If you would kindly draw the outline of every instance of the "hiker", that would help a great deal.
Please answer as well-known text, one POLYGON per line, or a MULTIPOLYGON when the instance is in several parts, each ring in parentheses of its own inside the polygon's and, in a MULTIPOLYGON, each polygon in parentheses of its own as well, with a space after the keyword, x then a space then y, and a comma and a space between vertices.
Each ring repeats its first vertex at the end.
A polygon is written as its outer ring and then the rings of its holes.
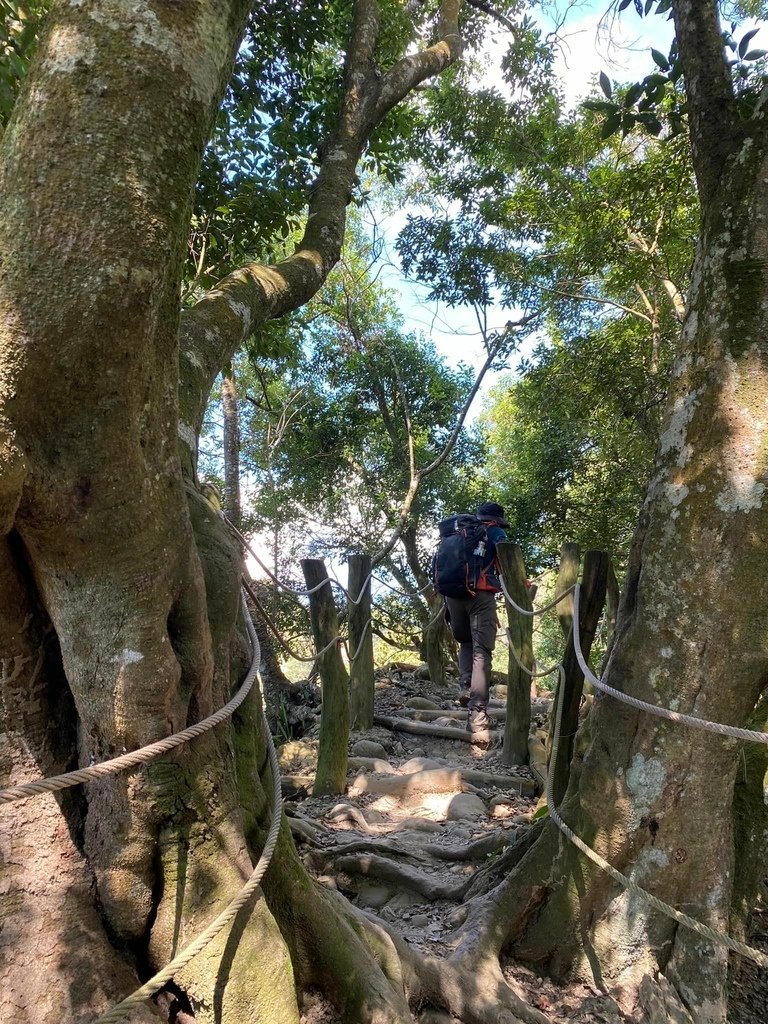
POLYGON ((468 707, 467 729, 472 733, 472 739, 481 742, 490 740, 490 721, 487 714, 492 656, 497 632, 496 594, 501 590, 495 546, 506 539, 505 530, 508 526, 503 507, 495 502, 486 502, 478 506, 476 516, 460 515, 450 517, 439 524, 441 540, 433 565, 435 588, 445 597, 446 615, 454 637, 459 642, 460 704, 468 707))

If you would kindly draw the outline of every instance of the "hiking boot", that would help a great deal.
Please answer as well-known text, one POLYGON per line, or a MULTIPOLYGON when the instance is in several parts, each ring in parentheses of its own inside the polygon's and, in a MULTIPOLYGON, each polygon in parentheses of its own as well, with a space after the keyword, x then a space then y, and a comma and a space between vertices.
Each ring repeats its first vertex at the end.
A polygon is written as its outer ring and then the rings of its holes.
POLYGON ((492 721, 487 714, 485 708, 475 708, 468 713, 467 725, 467 729, 471 734, 472 742, 482 744, 489 745, 491 741, 491 731, 492 721))
POLYGON ((469 703, 470 697, 470 688, 460 687, 459 694, 457 699, 458 703, 461 707, 467 707, 469 703))

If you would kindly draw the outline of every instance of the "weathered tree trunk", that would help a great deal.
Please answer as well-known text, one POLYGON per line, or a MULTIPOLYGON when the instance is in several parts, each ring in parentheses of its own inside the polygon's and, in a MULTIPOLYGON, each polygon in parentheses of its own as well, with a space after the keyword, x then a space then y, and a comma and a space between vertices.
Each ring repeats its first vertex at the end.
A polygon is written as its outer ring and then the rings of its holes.
POLYGON ((455 650, 455 642, 443 615, 438 615, 439 610, 444 607, 444 598, 436 593, 421 565, 417 546, 415 526, 409 525, 402 530, 401 538, 408 563, 417 585, 422 592, 426 606, 418 595, 414 595, 413 601, 423 623, 423 628, 420 649, 421 656, 428 666, 430 679, 438 684, 445 683, 448 666, 452 661, 451 652, 455 650))
POLYGON ((317 650, 322 652, 317 660, 322 686, 322 708, 317 769, 313 791, 315 795, 330 793, 344 793, 346 782, 350 718, 349 697, 349 677, 342 661, 338 642, 333 642, 339 635, 339 623, 330 583, 323 562, 316 559, 303 559, 301 563, 308 590, 326 584, 310 595, 310 608, 314 640, 317 650))
MULTIPOLYGON (((176 731, 226 700, 231 686, 228 644, 213 628, 219 614, 237 615, 237 587, 213 586, 208 617, 205 585, 179 469, 176 432, 178 291, 192 187, 249 7, 239 0, 174 9, 171 27, 147 4, 84 2, 54 4, 35 61, 2 141, 0 180, 0 527, 27 567, 28 583, 54 629, 60 655, 53 660, 61 691, 65 675, 75 708, 79 763, 98 761, 176 731), (56 381, 56 401, 43 401, 56 381)), ((63 902, 44 918, 19 907, 14 935, 2 931, 13 966, 4 980, 3 999, 22 1007, 29 997, 29 974, 21 957, 44 942, 51 951, 46 976, 49 1019, 84 1020, 131 988, 130 970, 108 971, 115 954, 94 917, 89 875, 94 880, 106 929, 119 943, 138 949, 149 968, 159 967, 237 891, 251 865, 238 829, 239 816, 225 737, 212 735, 135 774, 88 785, 81 800, 62 801, 63 817, 28 868, 47 875, 45 860, 57 858, 66 874, 74 841, 77 851, 71 894, 52 886, 63 902), (105 967, 104 988, 83 985, 96 962, 105 967), (212 886, 208 865, 217 864, 212 886)), ((240 967, 271 934, 270 949, 284 945, 269 912, 256 907, 232 963, 232 982, 218 1003, 225 1019, 246 999, 270 1013, 262 983, 276 961, 260 960, 258 979, 240 967)), ((39 627, 32 619, 11 634, 1 658, 14 660, 27 646, 35 655, 15 681, 26 702, 38 683, 39 627)), ((213 1003, 223 944, 179 978, 194 1004, 213 1003)), ((29 854, 30 831, 11 832, 11 863, 29 854)), ((288 1020, 296 1018, 296 999, 290 991, 279 1000, 288 1020)), ((0 608, 5 623, 13 606, 5 576, 0 608)), ((33 769, 14 757, 8 781, 33 769)), ((232 560, 232 549, 224 542, 220 556, 232 560)), ((32 804, 14 812, 35 816, 32 804)), ((35 774, 52 766, 45 758, 35 774)))
MULTIPOLYGON (((714 1, 672 0, 685 77, 702 217, 688 311, 680 342, 655 467, 632 548, 606 682, 652 702, 720 722, 746 725, 768 678, 768 499, 768 279, 767 120, 764 95, 751 118, 739 117, 714 1)), ((591 742, 579 771, 576 765, 561 810, 565 820, 607 859, 658 897, 724 932, 729 928, 735 856, 731 820, 739 747, 724 737, 666 722, 599 695, 591 713, 591 742)), ((607 876, 580 857, 552 823, 494 901, 494 920, 517 955, 547 962, 553 974, 579 973, 615 987, 626 1004, 635 1002, 642 977, 661 969, 675 986, 694 1020, 703 1024, 721 1024, 726 1018, 724 987, 727 959, 723 945, 711 944, 649 907, 642 897, 619 889, 607 876)), ((498 947, 491 930, 483 929, 481 942, 498 947)))
POLYGON ((620 598, 620 589, 613 561, 612 559, 609 563, 606 593, 606 612, 607 640, 602 669, 607 664, 613 645, 618 617, 620 598))
POLYGON ((223 414, 224 485, 224 510, 227 516, 238 529, 242 529, 242 515, 240 477, 240 433, 236 382, 233 360, 231 374, 223 374, 221 386, 223 414))
POLYGON ((446 604, 441 594, 435 594, 433 603, 430 608, 430 621, 424 631, 422 639, 423 657, 428 667, 430 680, 440 685, 446 682, 447 670, 450 661, 446 640, 446 625, 444 614, 439 614, 446 604))
POLYGON ((348 586, 350 599, 348 618, 350 657, 350 707, 352 727, 361 730, 370 729, 373 724, 374 702, 374 679, 373 638, 371 628, 371 559, 369 555, 358 554, 350 556, 348 586))
MULTIPOLYGON (((437 43, 383 73, 377 64, 378 8, 371 0, 357 0, 340 117, 322 172, 303 250, 276 270, 249 267, 186 314, 179 348, 179 286, 194 183, 251 5, 244 0, 201 0, 191 5, 151 0, 54 0, 30 71, 0 145, 0 692, 3 701, 2 784, 11 784, 142 746, 198 720, 225 702, 244 669, 238 581, 241 561, 209 505, 182 478, 178 440, 188 476, 194 471, 196 435, 212 381, 254 324, 300 304, 316 290, 338 255, 355 164, 375 126, 412 87, 450 64, 458 52, 457 2, 442 5, 437 43)), ((258 694, 241 707, 234 734, 226 725, 133 774, 106 779, 58 798, 41 797, 3 809, 3 913, 0 1015, 15 1024, 67 1021, 83 1024, 135 986, 135 962, 145 974, 165 965, 238 893, 264 840, 269 792, 258 694)), ((262 898, 242 910, 232 926, 176 977, 201 1023, 296 1024, 299 1015, 294 984, 322 984, 352 1020, 405 1022, 408 1008, 342 914, 316 895, 285 835, 262 898)), ((149 1010, 139 1007, 130 1019, 149 1020, 149 1010)))
MULTIPOLYGON (((524 671, 510 650, 508 657, 507 710, 502 760, 507 764, 527 765, 529 758, 528 736, 531 720, 531 676, 524 671)), ((532 611, 532 605, 526 585, 526 574, 522 550, 518 544, 502 543, 496 547, 503 578, 510 595, 521 608, 532 611)), ((533 621, 531 616, 521 615, 507 600, 506 607, 509 630, 509 642, 513 645, 522 664, 532 672, 533 666, 533 621)))

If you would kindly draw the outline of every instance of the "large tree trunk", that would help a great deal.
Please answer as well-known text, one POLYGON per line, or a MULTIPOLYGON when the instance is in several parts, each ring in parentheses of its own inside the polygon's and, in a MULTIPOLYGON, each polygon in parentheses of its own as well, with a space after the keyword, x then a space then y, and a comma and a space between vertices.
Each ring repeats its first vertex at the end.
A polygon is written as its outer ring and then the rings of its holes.
MULTIPOLYGON (((3 141, 0 220, 2 334, 0 338, 0 449, 0 521, 18 570, 3 573, 2 616, 6 633, 20 575, 56 631, 44 662, 39 615, 12 628, 2 658, 21 665, 15 697, 30 708, 40 686, 73 695, 65 732, 77 737, 77 761, 100 761, 178 730, 225 702, 231 689, 229 644, 238 605, 237 559, 226 539, 217 543, 217 571, 204 580, 177 457, 177 344, 179 279, 193 183, 248 11, 244 0, 204 2, 160 16, 149 3, 55 3, 36 60, 3 141)), ((110 942, 135 951, 140 974, 162 967, 237 892, 250 869, 226 734, 219 731, 138 772, 89 784, 82 800, 62 799, 62 821, 23 805, 16 812, 35 826, 12 833, 8 871, 20 860, 34 877, 49 876, 46 860, 72 866, 45 894, 53 912, 39 917, 33 887, 23 891, 13 933, 2 931, 11 964, 3 991, 10 1005, 23 1006, 30 996, 25 957, 46 943, 46 1005, 32 1008, 30 1020, 86 1020, 135 985, 128 961, 119 968, 110 942), (87 988, 82 958, 105 969, 95 990, 87 988), (94 878, 103 927, 87 887, 94 878)), ((241 943, 231 952, 224 936, 177 979, 194 1005, 216 1007, 223 1020, 239 1019, 243 1006, 255 1006, 265 1019, 296 1020, 294 990, 282 983, 288 953, 272 916, 262 902, 241 923, 241 943), (222 990, 222 969, 231 979, 222 990)), ((53 757, 28 765, 26 731, 7 767, 8 781, 51 770, 53 757)))
MULTIPOLYGON (((375 65, 377 4, 357 2, 342 121, 319 190, 318 249, 290 260, 271 278, 273 303, 264 301, 265 268, 234 279, 188 320, 179 366, 179 287, 192 188, 250 7, 246 0, 201 0, 191 5, 139 0, 56 0, 0 150, 0 692, 3 706, 2 786, 110 757, 177 731, 225 703, 244 668, 243 628, 238 628, 240 558, 209 505, 183 481, 177 443, 181 438, 188 473, 210 380, 230 358, 248 325, 297 304, 320 285, 339 248, 353 168, 373 126, 413 85, 446 66, 457 54, 456 3, 445 3, 440 42, 382 75, 375 65), (177 429, 179 373, 186 383, 186 417, 177 429)), ((3 810, 11 826, 3 835, 0 1015, 12 1022, 89 1021, 186 946, 240 889, 264 840, 269 788, 258 693, 241 708, 234 733, 225 725, 138 771, 3 810), (39 983, 31 963, 43 953, 45 968, 39 983)), ((176 977, 202 1024, 254 1021, 287 1024, 299 1020, 295 986, 318 980, 305 951, 350 926, 331 919, 284 836, 268 895, 245 908, 228 929, 176 977)), ((357 966, 355 993, 339 1000, 353 1020, 404 1021, 408 1010, 367 951, 352 946, 357 966)), ((337 996, 344 976, 327 962, 323 983, 337 996)), ((144 1007, 129 1019, 150 1019, 144 1007)))
MULTIPOLYGON (((768 679, 768 499, 768 327, 766 137, 762 105, 752 122, 740 122, 728 92, 715 6, 676 0, 677 29, 686 72, 703 218, 688 313, 679 346, 655 470, 634 540, 606 682, 656 704, 723 723, 746 724, 768 679)), ((732 810, 740 747, 731 739, 667 722, 599 694, 590 717, 591 742, 580 765, 576 757, 562 817, 612 864, 661 899, 725 933, 729 928, 734 869, 732 810)), ((629 1005, 635 1001, 642 976, 661 969, 672 981, 697 1023, 723 1024, 727 952, 650 908, 642 897, 625 891, 579 855, 551 823, 495 902, 495 927, 479 927, 486 951, 508 946, 518 956, 544 962, 557 978, 571 972, 615 987, 629 1005)), ((467 928, 467 939, 478 933, 476 918, 467 928)))

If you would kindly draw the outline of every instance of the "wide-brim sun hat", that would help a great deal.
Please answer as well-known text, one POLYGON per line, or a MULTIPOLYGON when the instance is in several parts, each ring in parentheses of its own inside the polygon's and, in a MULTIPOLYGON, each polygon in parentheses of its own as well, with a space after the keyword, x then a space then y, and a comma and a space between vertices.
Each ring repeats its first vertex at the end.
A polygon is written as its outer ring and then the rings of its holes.
POLYGON ((505 510, 500 504, 492 502, 486 502, 479 505, 476 514, 478 519, 482 521, 491 521, 496 523, 503 528, 507 528, 510 524, 506 521, 505 514, 505 510))

